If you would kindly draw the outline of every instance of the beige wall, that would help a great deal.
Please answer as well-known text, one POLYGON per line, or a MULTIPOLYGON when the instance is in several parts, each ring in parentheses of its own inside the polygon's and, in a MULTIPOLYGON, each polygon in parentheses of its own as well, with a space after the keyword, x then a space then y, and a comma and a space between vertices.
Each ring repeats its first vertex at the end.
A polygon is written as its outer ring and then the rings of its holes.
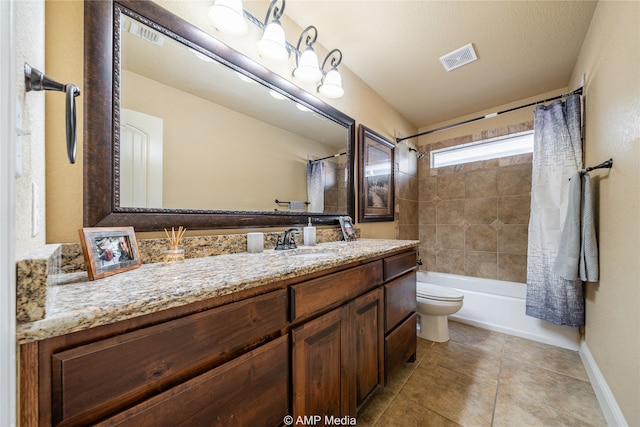
POLYGON ((638 400, 640 391, 640 2, 599 1, 571 80, 578 83, 584 73, 586 82, 585 163, 591 166, 613 157, 613 169, 609 172, 591 172, 597 199, 596 211, 600 258, 600 282, 588 284, 586 290, 586 343, 630 426, 640 426, 640 406, 638 400))
MULTIPOLYGON (((57 151, 48 149, 53 145, 60 148, 65 134, 51 130, 47 151, 47 243, 77 242, 77 229, 82 227, 82 151, 79 149, 77 165, 67 166, 62 147, 57 151)), ((51 42, 47 41, 47 57, 59 58, 49 69, 75 82, 82 82, 83 64, 83 7, 81 1, 48 1, 47 6, 47 28, 58 34, 51 42)), ((416 130, 381 98, 345 67, 340 67, 346 93, 343 98, 327 102, 392 141, 397 133, 413 134, 416 130)), ((255 43, 259 36, 253 26, 249 34, 240 38, 221 34, 208 22, 206 10, 212 1, 172 1, 162 0, 156 2, 174 13, 189 20, 258 62, 263 60, 256 54, 255 43)), ((386 238, 396 238, 396 223, 382 223, 360 224, 363 237, 386 238)), ((65 122, 56 116, 64 114, 64 110, 53 106, 47 110, 47 129, 65 122)), ((289 42, 295 43, 301 30, 285 18, 283 22, 289 42)), ((281 64, 265 63, 264 65, 290 80, 291 64, 281 64)), ((265 15, 269 2, 248 2, 247 7, 256 8, 255 16, 265 15)), ((82 104, 80 100, 79 109, 79 126, 82 126, 82 104)), ((321 46, 316 49, 320 58, 327 52, 321 46)), ((311 93, 315 92, 313 85, 300 86, 311 93)), ((81 134, 78 141, 81 147, 81 134)))
POLYGON ((241 210, 270 210, 283 208, 274 204, 275 199, 304 201, 307 197, 306 179, 308 154, 319 158, 335 154, 336 149, 273 126, 188 93, 184 92, 131 72, 123 72, 123 86, 122 107, 142 112, 163 119, 163 207, 170 208, 241 210), (254 179, 246 179, 249 172, 254 179))
POLYGON ((69 164, 66 153, 65 108, 63 99, 58 99, 57 93, 47 94, 46 123, 46 204, 47 243, 79 242, 77 231, 82 225, 83 145, 83 107, 84 103, 83 82, 83 56, 84 52, 83 37, 83 3, 79 1, 47 1, 45 9, 46 13, 46 43, 47 73, 65 83, 73 83, 80 88, 81 94, 76 98, 77 120, 77 156, 75 164, 69 164))

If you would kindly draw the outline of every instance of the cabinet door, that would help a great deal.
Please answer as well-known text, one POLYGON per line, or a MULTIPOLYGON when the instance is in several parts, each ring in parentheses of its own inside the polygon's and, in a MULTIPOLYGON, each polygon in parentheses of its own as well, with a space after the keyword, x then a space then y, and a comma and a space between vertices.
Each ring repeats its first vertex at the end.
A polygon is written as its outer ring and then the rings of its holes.
POLYGON ((349 396, 352 386, 350 378, 355 378, 349 371, 351 353, 349 349, 349 305, 344 305, 314 320, 308 322, 292 330, 292 369, 293 415, 295 420, 299 416, 340 416, 350 415, 355 416, 350 410, 349 396))
POLYGON ((379 288, 356 299, 353 304, 353 311, 354 315, 353 326, 354 357, 355 357, 354 369, 356 373, 356 404, 359 408, 377 389, 383 385, 384 366, 383 303, 383 290, 379 288))
POLYGON ((416 298, 416 273, 413 272, 384 285, 385 293, 385 333, 389 332, 396 327, 399 323, 416 310, 417 301, 416 298))
POLYGON ((416 360, 417 339, 416 332, 416 314, 414 313, 389 334, 388 334, 385 340, 385 358, 386 362, 385 371, 385 382, 407 362, 412 362, 416 360))
POLYGON ((211 371, 201 375, 169 390, 102 422, 97 426, 129 426, 136 427, 147 426, 154 427, 165 426, 169 427, 180 426, 272 426, 281 425, 283 419, 288 413, 289 354, 288 337, 284 336, 260 347, 211 371))

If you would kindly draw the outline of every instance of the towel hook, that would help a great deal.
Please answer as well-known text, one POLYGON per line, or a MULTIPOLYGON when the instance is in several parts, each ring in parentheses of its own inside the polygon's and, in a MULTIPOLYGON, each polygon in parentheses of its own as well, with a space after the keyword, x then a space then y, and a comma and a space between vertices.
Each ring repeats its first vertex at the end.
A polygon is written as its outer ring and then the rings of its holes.
POLYGON ((52 90, 65 92, 66 106, 66 127, 67 151, 68 159, 71 164, 75 163, 76 153, 76 110, 75 97, 80 96, 80 91, 78 87, 72 84, 61 84, 47 76, 45 74, 26 63, 24 64, 25 84, 25 92, 34 91, 52 90))

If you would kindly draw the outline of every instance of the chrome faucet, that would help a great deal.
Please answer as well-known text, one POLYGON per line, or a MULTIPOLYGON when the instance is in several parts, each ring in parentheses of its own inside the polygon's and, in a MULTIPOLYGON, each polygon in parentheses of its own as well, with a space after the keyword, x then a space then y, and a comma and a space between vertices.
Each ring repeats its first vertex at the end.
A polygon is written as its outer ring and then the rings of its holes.
POLYGON ((295 249, 297 248, 295 240, 296 235, 300 230, 297 228, 290 228, 284 232, 284 237, 278 236, 277 242, 275 250, 280 250, 295 249))

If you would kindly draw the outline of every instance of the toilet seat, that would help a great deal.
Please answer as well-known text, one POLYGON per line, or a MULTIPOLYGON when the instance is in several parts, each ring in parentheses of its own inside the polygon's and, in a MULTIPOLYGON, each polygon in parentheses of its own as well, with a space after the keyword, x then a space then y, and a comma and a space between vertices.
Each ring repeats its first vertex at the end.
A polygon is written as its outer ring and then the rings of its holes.
POLYGON ((416 290, 417 297, 431 300, 440 301, 462 301, 464 296, 463 294, 455 290, 432 284, 419 282, 417 284, 417 292, 416 290))

